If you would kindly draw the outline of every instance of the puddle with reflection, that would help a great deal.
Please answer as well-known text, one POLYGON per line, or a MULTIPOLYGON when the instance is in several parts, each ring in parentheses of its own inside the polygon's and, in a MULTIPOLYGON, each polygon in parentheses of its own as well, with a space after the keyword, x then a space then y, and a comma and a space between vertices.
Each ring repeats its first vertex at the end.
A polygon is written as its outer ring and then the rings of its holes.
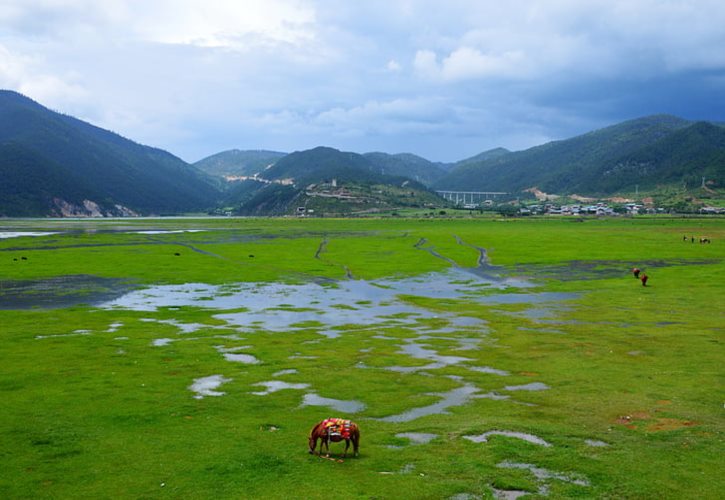
POLYGON ((264 391, 251 392, 251 394, 262 396, 270 394, 278 391, 290 389, 299 390, 303 390, 309 388, 310 384, 302 383, 290 383, 282 381, 266 381, 253 384, 255 386, 261 386, 266 387, 264 391))
POLYGON ((463 436, 464 439, 477 443, 483 443, 488 442, 488 438, 491 436, 502 436, 520 439, 530 443, 546 447, 551 447, 551 444, 543 439, 531 434, 512 431, 491 430, 479 435, 467 436, 463 436))
POLYGON ((7 310, 38 308, 48 309, 69 307, 83 304, 92 305, 100 305, 127 294, 134 286, 123 280, 89 275, 69 275, 35 280, 0 280, 0 309, 7 310))
POLYGON ((215 346, 216 350, 223 355, 224 359, 231 362, 236 362, 246 364, 257 364, 261 362, 258 359, 252 355, 244 353, 238 353, 238 351, 251 348, 251 346, 240 346, 229 348, 222 346, 215 346))
POLYGON ((165 338, 160 338, 158 339, 154 339, 152 342, 152 346, 160 347, 161 346, 165 346, 170 344, 175 341, 175 339, 165 338))
POLYGON ((470 358, 455 356, 447 356, 439 355, 436 351, 427 348, 413 340, 408 339, 398 352, 409 356, 415 359, 429 360, 433 362, 423 366, 394 366, 384 367, 385 370, 403 373, 413 373, 418 371, 436 369, 459 364, 466 361, 470 361, 470 358))
MULTIPOLYGON (((275 332, 297 331, 312 328, 329 339, 340 336, 339 328, 362 324, 366 327, 395 326, 415 328, 426 328, 420 319, 430 317, 430 311, 406 302, 400 296, 418 296, 432 298, 470 300, 487 304, 537 303, 573 299, 578 294, 552 292, 481 295, 472 291, 470 274, 458 268, 439 273, 430 273, 412 278, 370 282, 362 280, 349 280, 331 284, 310 283, 298 284, 270 283, 245 283, 223 287, 200 283, 156 286, 130 293, 102 304, 103 308, 154 311, 161 307, 194 306, 220 310, 245 308, 242 312, 219 313, 214 316, 234 328, 253 331, 262 329, 275 332), (315 301, 314 307, 310 307, 312 297, 315 301)), ((437 315, 449 324, 443 327, 455 332, 469 329, 484 330, 487 323, 477 318, 441 313, 437 315)))
POLYGON ((532 464, 524 463, 518 463, 509 461, 505 461, 495 465, 500 468, 527 470, 532 473, 537 480, 539 488, 537 494, 544 495, 548 495, 549 491, 549 487, 546 483, 549 479, 554 479, 576 485, 586 487, 590 486, 590 482, 584 476, 572 474, 566 474, 552 471, 532 464))
POLYGON ((300 407, 311 406, 322 406, 329 407, 341 412, 348 413, 357 413, 365 409, 366 406, 361 402, 353 400, 341 400, 322 397, 314 393, 307 393, 304 397, 300 407))
POLYGON ((534 382, 529 384, 521 385, 505 386, 502 390, 511 391, 541 391, 550 389, 549 385, 539 382, 534 382))
POLYGON ((0 231, 0 239, 5 239, 23 237, 39 237, 57 234, 60 234, 56 232, 43 232, 21 231, 0 231))
POLYGON ((534 493, 523 490, 509 490, 497 489, 492 487, 491 489, 494 497, 497 500, 516 500, 521 497, 525 495, 529 495, 534 493))
POLYGON ((226 378, 221 375, 213 375, 211 376, 194 379, 193 384, 188 388, 195 393, 194 398, 197 399, 201 399, 208 396, 222 396, 227 393, 214 390, 223 384, 231 381, 233 379, 226 378))
POLYGON ((510 372, 503 370, 501 370, 486 366, 481 367, 477 366, 467 366, 466 368, 472 371, 476 372, 496 375, 503 376, 509 376, 510 372))
POLYGON ((297 369, 286 369, 273 373, 274 377, 280 376, 299 373, 297 369))
POLYGON ((149 230, 127 231, 133 234, 156 235, 170 234, 193 233, 203 232, 207 230, 199 229, 184 229, 182 230, 149 230))
POLYGON ((408 439, 411 443, 415 445, 426 444, 438 437, 438 434, 426 433, 407 432, 405 433, 398 433, 394 435, 399 438, 408 439))
POLYGON ((474 398, 479 389, 471 384, 467 383, 465 385, 443 393, 429 393, 429 395, 441 397, 442 399, 436 403, 424 407, 414 408, 399 414, 375 419, 381 421, 398 423, 411 421, 423 417, 436 414, 447 414, 447 409, 453 407, 461 406, 467 403, 470 399, 474 398))
POLYGON ((151 322, 170 325, 175 327, 179 329, 182 334, 193 333, 203 328, 214 329, 224 328, 217 325, 210 325, 199 323, 183 323, 173 319, 160 320, 148 318, 143 318, 139 321, 146 322, 151 322))

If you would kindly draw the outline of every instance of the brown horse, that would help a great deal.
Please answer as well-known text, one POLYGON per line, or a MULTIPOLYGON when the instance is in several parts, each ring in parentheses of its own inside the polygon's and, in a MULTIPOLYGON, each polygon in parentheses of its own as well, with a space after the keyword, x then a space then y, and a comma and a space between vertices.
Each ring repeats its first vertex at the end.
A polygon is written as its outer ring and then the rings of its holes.
POLYGON ((354 455, 358 457, 358 453, 360 438, 360 433, 358 425, 352 421, 336 418, 330 418, 320 422, 312 428, 309 438, 309 453, 314 455, 318 439, 321 440, 319 454, 321 456, 323 445, 327 451, 327 456, 329 456, 329 442, 336 442, 345 441, 345 450, 342 457, 346 456, 351 440, 353 445, 354 455))

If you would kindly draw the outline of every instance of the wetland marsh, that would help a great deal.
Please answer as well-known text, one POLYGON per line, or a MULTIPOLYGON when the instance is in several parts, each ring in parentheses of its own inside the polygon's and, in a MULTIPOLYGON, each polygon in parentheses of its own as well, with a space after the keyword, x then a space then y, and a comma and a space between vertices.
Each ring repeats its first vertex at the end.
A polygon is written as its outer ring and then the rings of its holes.
POLYGON ((582 224, 568 220, 426 219, 348 220, 235 219, 11 220, 0 221, 0 316, 3 363, 0 380, 4 408, 0 421, 3 442, 0 493, 7 498, 161 498, 328 497, 397 498, 612 498, 717 498, 722 490, 723 416, 723 332, 725 220, 643 218, 639 219, 588 219, 582 224), (329 416, 352 417, 361 427, 361 456, 338 463, 307 455, 307 436, 312 425, 329 416), (651 276, 647 288, 631 277, 630 268, 640 266, 651 276), (682 234, 708 235, 711 245, 683 243, 682 234))

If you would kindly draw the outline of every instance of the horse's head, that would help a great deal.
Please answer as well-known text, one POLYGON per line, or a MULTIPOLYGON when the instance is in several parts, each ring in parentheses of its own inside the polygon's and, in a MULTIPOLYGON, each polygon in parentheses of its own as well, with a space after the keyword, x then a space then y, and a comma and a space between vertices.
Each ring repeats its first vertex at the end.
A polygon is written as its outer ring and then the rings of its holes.
POLYGON ((309 453, 314 455, 314 451, 317 445, 317 441, 318 439, 315 435, 314 430, 314 428, 309 437, 309 453))

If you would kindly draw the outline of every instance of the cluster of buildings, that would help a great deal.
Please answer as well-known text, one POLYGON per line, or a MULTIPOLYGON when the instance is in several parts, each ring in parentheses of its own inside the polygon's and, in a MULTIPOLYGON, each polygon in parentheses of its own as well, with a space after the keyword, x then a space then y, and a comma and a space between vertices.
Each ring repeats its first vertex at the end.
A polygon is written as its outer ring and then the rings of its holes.
POLYGON ((658 213, 658 210, 654 208, 645 208, 643 204, 631 203, 624 204, 622 209, 617 211, 603 202, 589 205, 576 204, 568 205, 557 205, 550 203, 542 205, 530 205, 519 209, 520 215, 538 215, 542 214, 555 215, 591 215, 606 216, 613 215, 618 212, 630 215, 635 215, 645 213, 658 213))

